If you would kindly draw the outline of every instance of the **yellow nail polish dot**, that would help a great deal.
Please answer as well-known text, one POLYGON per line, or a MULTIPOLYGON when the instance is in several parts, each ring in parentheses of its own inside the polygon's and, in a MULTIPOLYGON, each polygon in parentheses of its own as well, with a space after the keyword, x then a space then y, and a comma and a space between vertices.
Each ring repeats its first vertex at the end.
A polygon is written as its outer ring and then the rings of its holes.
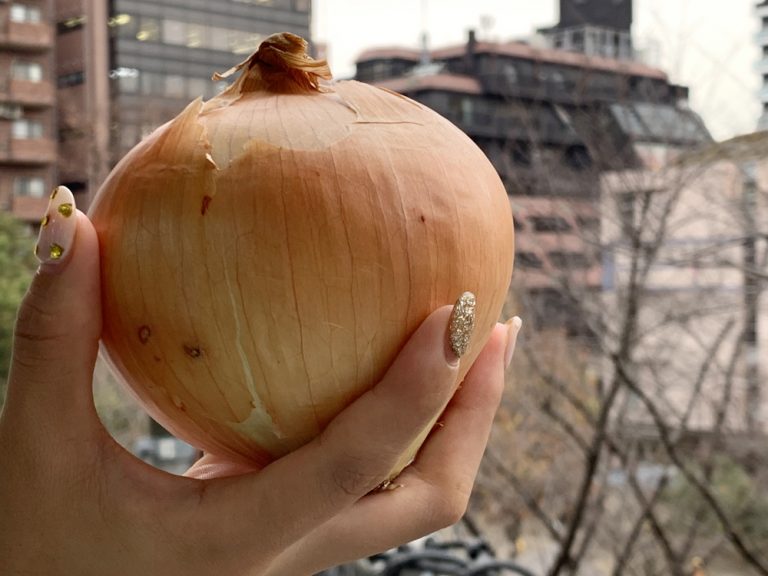
POLYGON ((63 256, 64 252, 64 248, 55 243, 50 246, 50 258, 54 260, 58 260, 63 256))
POLYGON ((45 227, 49 224, 50 220, 50 219, 49 215, 46 214, 42 220, 41 223, 41 227, 45 227))
POLYGON ((51 200, 55 199, 56 196, 58 192, 58 187, 57 187, 55 188, 54 188, 51 194, 50 198, 51 200))
POLYGON ((72 215, 73 211, 73 205, 70 203, 64 203, 59 206, 57 210, 58 210, 59 214, 63 215, 65 217, 69 217, 72 215))

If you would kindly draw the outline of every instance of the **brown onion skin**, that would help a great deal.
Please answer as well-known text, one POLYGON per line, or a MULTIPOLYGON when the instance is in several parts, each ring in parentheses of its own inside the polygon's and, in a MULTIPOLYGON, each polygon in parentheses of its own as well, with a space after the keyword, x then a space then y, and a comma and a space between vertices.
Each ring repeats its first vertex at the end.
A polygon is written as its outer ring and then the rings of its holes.
MULTIPOLYGON (((497 174, 480 149, 458 129, 431 110, 407 98, 358 82, 341 82, 315 93, 271 93, 259 90, 209 102, 195 101, 177 118, 153 132, 118 164, 98 193, 90 214, 100 239, 104 319, 103 348, 108 360, 153 418, 177 436, 210 453, 251 461, 261 466, 311 440, 341 410, 380 379, 409 336, 434 309, 453 302, 466 290, 477 297, 476 326, 468 352, 461 358, 460 377, 465 376, 499 318, 511 278, 514 253, 514 234, 509 200, 497 174)), ((427 429, 399 467, 407 463, 427 433, 427 429)))

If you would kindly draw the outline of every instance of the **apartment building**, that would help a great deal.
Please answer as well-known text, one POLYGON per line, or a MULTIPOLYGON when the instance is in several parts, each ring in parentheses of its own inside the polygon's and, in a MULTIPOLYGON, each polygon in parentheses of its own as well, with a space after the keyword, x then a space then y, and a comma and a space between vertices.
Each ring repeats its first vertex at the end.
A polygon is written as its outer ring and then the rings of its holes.
POLYGON ((48 194, 56 180, 56 142, 54 70, 54 33, 51 23, 53 7, 51 0, 0 1, 0 210, 9 211, 20 219, 30 222, 38 221, 45 209, 48 194))

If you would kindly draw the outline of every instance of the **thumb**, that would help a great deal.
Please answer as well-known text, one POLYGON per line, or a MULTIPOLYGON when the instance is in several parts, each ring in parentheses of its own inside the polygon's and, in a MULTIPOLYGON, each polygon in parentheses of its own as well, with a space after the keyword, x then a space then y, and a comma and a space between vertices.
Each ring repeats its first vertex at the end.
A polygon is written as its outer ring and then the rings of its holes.
POLYGON ((83 419, 84 409, 93 412, 91 384, 101 330, 100 282, 97 235, 87 217, 76 209, 72 192, 61 185, 53 191, 45 217, 42 222, 35 252, 41 264, 20 307, 15 328, 12 358, 8 384, 7 411, 22 410, 27 417, 44 415, 49 420, 67 417, 76 421, 83 419))

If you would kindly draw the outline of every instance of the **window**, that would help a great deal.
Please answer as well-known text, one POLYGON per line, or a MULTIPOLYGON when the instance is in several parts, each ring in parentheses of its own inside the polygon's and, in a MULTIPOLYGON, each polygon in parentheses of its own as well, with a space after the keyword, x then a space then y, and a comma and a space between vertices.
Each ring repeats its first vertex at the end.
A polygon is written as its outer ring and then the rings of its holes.
POLYGON ((140 141, 140 135, 139 126, 131 124, 123 124, 120 128, 120 133, 119 137, 121 146, 125 149, 130 149, 140 141))
POLYGON ((138 30, 136 34, 136 39, 143 42, 156 42, 160 40, 160 27, 158 19, 143 17, 140 22, 138 30))
POLYGON ((11 5, 10 14, 10 21, 18 23, 39 23, 41 20, 41 11, 39 7, 16 3, 11 5))
POLYGON ((207 93, 211 84, 210 80, 206 78, 191 77, 187 79, 187 91, 188 89, 187 98, 194 99, 200 97, 204 97, 207 93))
POLYGON ((242 31, 230 30, 229 33, 229 51, 236 54, 249 54, 255 51, 262 39, 260 35, 242 31))
POLYGON ((547 216, 543 216, 539 217, 535 217, 531 218, 535 232, 565 232, 571 230, 571 226, 568 221, 561 217, 547 216))
POLYGON ((64 88, 79 85, 84 83, 85 77, 84 72, 80 71, 64 75, 58 77, 57 84, 59 88, 64 88))
POLYGON ((584 230, 591 231, 598 231, 600 228, 600 219, 596 217, 586 216, 577 216, 577 222, 580 228, 584 230))
POLYGON ((18 119, 13 122, 12 129, 12 136, 16 139, 33 139, 42 138, 43 134, 43 126, 41 122, 27 119, 18 119))
POLYGON ((532 252, 518 252, 516 255, 516 261, 517 265, 521 268, 528 269, 541 269, 543 266, 543 262, 539 256, 532 252))
POLYGON ((57 32, 60 34, 64 34, 76 30, 81 29, 84 25, 86 21, 85 15, 78 15, 59 22, 57 24, 57 32))
POLYGON ((226 28, 210 27, 210 48, 214 50, 225 51, 229 51, 229 32, 226 28))
POLYGON ((12 69, 12 78, 18 80, 24 80, 34 82, 42 82, 42 67, 39 63, 24 61, 17 61, 19 60, 13 62, 12 69))
POLYGON ((591 265, 590 261, 585 254, 578 252, 552 251, 548 255, 550 261, 553 266, 557 268, 584 269, 589 268, 591 265))
POLYGON ((186 47, 195 48, 207 46, 208 42, 206 38, 206 27, 199 24, 188 24, 186 30, 186 47))
POLYGON ((140 76, 141 93, 147 95, 153 95, 151 94, 160 95, 165 93, 165 83, 164 76, 160 74, 143 72, 140 76))
POLYGON ((45 180, 41 177, 18 177, 14 179, 13 186, 13 192, 15 196, 23 196, 37 198, 44 198, 46 194, 45 180))
POLYGON ((186 45, 187 41, 187 25, 183 22, 172 20, 164 20, 162 23, 162 41, 167 44, 176 45, 186 45))
POLYGON ((164 94, 166 97, 179 99, 186 98, 186 86, 185 77, 178 75, 168 75, 164 77, 165 87, 164 94))

